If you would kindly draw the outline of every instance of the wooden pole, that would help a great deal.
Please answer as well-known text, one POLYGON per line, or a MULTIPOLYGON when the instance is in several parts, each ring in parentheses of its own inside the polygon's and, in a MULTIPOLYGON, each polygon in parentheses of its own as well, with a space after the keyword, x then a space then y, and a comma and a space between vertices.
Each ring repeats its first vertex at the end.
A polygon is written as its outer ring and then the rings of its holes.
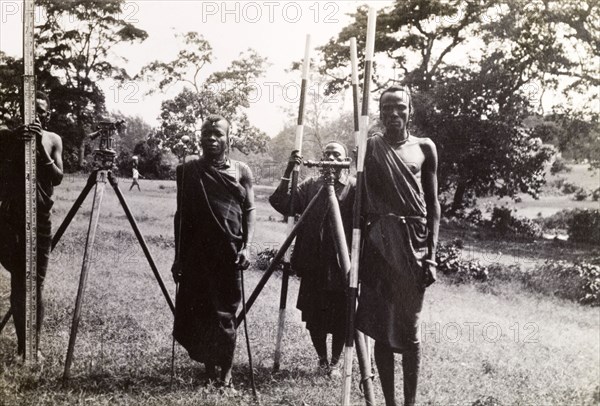
MULTIPOLYGON (((354 322, 356 302, 358 287, 358 275, 360 258, 361 236, 361 211, 364 182, 363 172, 366 149, 369 120, 369 108, 370 86, 372 71, 372 63, 374 50, 376 19, 376 10, 370 6, 368 14, 368 19, 366 43, 363 94, 359 136, 357 144, 357 179, 356 198, 354 208, 353 224, 351 266, 348 295, 346 349, 344 359, 342 406, 350 405, 350 395, 352 372, 352 350, 354 338, 354 322)), ((373 400, 366 399, 368 404, 373 400)))
MULTIPOLYGON (((25 340, 24 359, 26 363, 37 363, 37 309, 38 305, 37 288, 37 185, 36 162, 36 137, 25 142, 25 151, 24 155, 25 165, 25 293, 25 340)), ((24 125, 34 124, 36 117, 36 94, 34 64, 35 59, 34 52, 34 0, 24 0, 23 52, 24 69, 23 82, 24 110, 24 125)))
MULTIPOLYGON (((285 263, 282 278, 282 286, 280 300, 280 305, 277 335, 273 369, 276 371, 280 369, 281 352, 282 342, 285 324, 287 301, 287 294, 290 272, 291 270, 289 249, 287 250, 284 259, 285 263)), ((310 35, 306 35, 306 39, 305 50, 303 63, 300 100, 295 139, 295 151, 298 151, 298 155, 301 156, 304 126, 304 111, 307 87, 310 62, 310 35)), ((291 195, 289 211, 287 218, 287 234, 289 235, 294 227, 295 213, 295 194, 298 182, 299 165, 295 165, 292 173, 291 186, 291 195)))

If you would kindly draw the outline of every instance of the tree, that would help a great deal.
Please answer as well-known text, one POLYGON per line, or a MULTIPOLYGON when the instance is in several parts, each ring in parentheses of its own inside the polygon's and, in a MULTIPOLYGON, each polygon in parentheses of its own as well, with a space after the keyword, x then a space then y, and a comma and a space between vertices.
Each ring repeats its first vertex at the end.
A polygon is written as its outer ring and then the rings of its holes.
POLYGON ((158 89, 163 90, 179 83, 184 88, 173 98, 162 102, 160 117, 162 123, 157 136, 162 138, 164 148, 174 149, 182 136, 187 135, 194 141, 192 152, 198 152, 199 144, 196 136, 204 119, 210 114, 217 113, 226 117, 232 124, 230 135, 233 142, 233 147, 245 154, 252 152, 265 152, 268 138, 266 134, 251 124, 244 110, 250 106, 253 82, 264 73, 266 60, 250 49, 243 53, 224 70, 205 75, 204 66, 212 61, 212 49, 207 41, 196 32, 189 32, 182 35, 184 49, 180 51, 175 60, 168 62, 154 61, 143 68, 138 77, 158 84, 158 89))
POLYGON ((120 151, 127 151, 132 152, 137 144, 142 141, 144 141, 153 136, 154 130, 151 125, 146 122, 141 116, 128 116, 120 112, 115 112, 111 114, 111 120, 117 121, 120 120, 125 120, 125 127, 118 136, 117 144, 120 151))
POLYGON ((129 78, 126 71, 117 65, 119 59, 114 60, 114 49, 118 44, 142 41, 147 38, 147 32, 137 28, 123 17, 124 0, 77 0, 66 2, 51 0, 43 0, 38 4, 43 7, 46 20, 36 28, 38 80, 38 85, 41 89, 49 91, 53 113, 50 128, 62 136, 65 149, 65 162, 67 169, 72 169, 78 162, 80 166, 84 160, 85 136, 105 112, 105 98, 98 82, 109 77, 120 82, 129 78), (77 155, 77 161, 72 160, 77 155))
MULTIPOLYGON (((374 79, 380 89, 393 81, 402 81, 422 90, 430 88, 433 84, 438 70, 443 67, 448 55, 466 41, 487 11, 494 2, 453 0, 399 0, 391 7, 387 7, 378 12, 375 46, 375 53, 386 57, 394 63, 394 70, 399 70, 402 76, 382 79, 377 74, 377 65, 374 63, 374 79)), ((324 54, 325 64, 321 69, 322 73, 333 76, 328 88, 329 92, 336 92, 348 85, 347 75, 343 77, 335 77, 334 72, 340 68, 349 66, 350 56, 349 46, 345 45, 351 37, 356 37, 359 59, 363 57, 366 44, 367 7, 360 7, 354 15, 355 21, 341 31, 337 39, 332 39, 320 49, 324 54)))
POLYGON ((21 92, 22 84, 23 66, 22 59, 18 60, 12 57, 7 56, 4 52, 0 51, 0 125, 4 125, 9 128, 13 128, 19 125, 22 121, 19 107, 22 102, 22 96, 21 92))
MULTIPOLYGON (((393 62, 395 70, 393 76, 383 79, 379 70, 375 80, 379 87, 390 82, 407 84, 417 91, 414 98, 416 108, 413 131, 419 135, 434 138, 440 152, 440 188, 448 196, 447 208, 457 210, 469 203, 469 198, 489 194, 515 197, 517 193, 524 192, 536 196, 543 181, 542 166, 551 153, 523 124, 523 120, 533 113, 534 104, 546 88, 578 90, 597 84, 598 72, 594 70, 593 58, 598 56, 598 5, 594 0, 577 0, 566 5, 558 0, 524 2, 516 0, 447 1, 433 0, 407 0, 381 10, 377 20, 378 31, 375 45, 376 59, 393 62), (569 51, 574 48, 582 59, 576 62, 569 51), (571 86, 564 86, 565 76, 572 80, 571 86), (473 52, 465 52, 467 43, 473 52)), ((359 50, 364 49, 366 25, 366 9, 362 8, 354 15, 355 21, 341 31, 337 39, 322 47, 325 61, 322 71, 332 76, 329 91, 348 85, 347 77, 337 77, 333 74, 349 64, 349 51, 344 42, 354 35, 358 38, 359 50)))
POLYGON ((525 128, 522 123, 527 114, 529 102, 525 94, 513 93, 510 104, 505 103, 504 75, 492 76, 464 69, 449 69, 433 89, 414 96, 415 112, 413 122, 417 134, 431 137, 439 148, 439 182, 444 210, 454 213, 473 203, 475 197, 490 195, 516 197, 518 193, 527 193, 536 198, 544 181, 544 165, 552 155, 552 149, 543 145, 540 139, 533 136, 532 131, 525 128))
POLYGON ((507 94, 526 86, 530 94, 540 99, 547 89, 559 89, 566 95, 573 91, 587 93, 589 89, 600 85, 600 76, 594 62, 600 55, 598 46, 600 42, 598 18, 600 7, 596 0, 579 0, 567 2, 555 0, 533 1, 525 3, 517 0, 510 0, 502 4, 503 12, 498 14, 498 18, 482 26, 481 37, 485 44, 483 61, 480 65, 488 70, 503 69, 503 73, 512 79, 505 89, 507 94))

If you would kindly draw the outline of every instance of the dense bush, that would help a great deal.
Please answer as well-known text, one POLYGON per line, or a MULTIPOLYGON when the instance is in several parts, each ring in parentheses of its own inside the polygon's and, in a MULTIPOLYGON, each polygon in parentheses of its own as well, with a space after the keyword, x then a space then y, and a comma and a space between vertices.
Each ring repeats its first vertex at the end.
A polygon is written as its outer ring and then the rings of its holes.
POLYGON ((557 212, 550 216, 545 217, 541 217, 536 220, 541 226, 544 230, 552 231, 553 230, 567 230, 569 222, 572 218, 574 213, 572 209, 564 209, 557 212))
POLYGON ((452 278, 455 283, 463 283, 473 281, 485 281, 489 278, 488 268, 478 261, 472 260, 466 260, 461 257, 462 242, 459 239, 449 243, 440 243, 437 250, 436 257, 436 261, 438 264, 438 271, 452 278))
POLYGON ((260 251, 257 255, 256 262, 256 267, 260 270, 266 270, 269 266, 277 251, 276 249, 266 249, 262 251, 260 251))
MULTIPOLYGON (((260 251, 257 255, 256 262, 256 266, 259 270, 266 271, 271 264, 272 261, 279 250, 274 248, 272 249, 267 249, 260 251)), ((283 264, 284 263, 280 262, 275 270, 283 270, 283 264)), ((293 268, 291 274, 295 274, 293 268)))
POLYGON ((587 191, 582 187, 579 187, 575 192, 573 196, 573 199, 577 201, 581 201, 585 200, 588 196, 589 195, 587 191))
POLYGON ((554 175, 558 173, 565 172, 569 172, 573 169, 566 164, 566 160, 560 157, 557 157, 552 164, 550 169, 550 173, 554 175))
POLYGON ((477 208, 474 208, 467 214, 465 218, 470 224, 478 226, 484 224, 483 214, 481 210, 477 208))
POLYGON ((561 186, 561 190, 563 194, 572 194, 578 191, 580 188, 578 185, 571 182, 564 181, 561 186))
POLYGON ((147 140, 138 142, 135 147, 132 154, 128 151, 122 151, 116 159, 116 164, 122 177, 131 177, 133 164, 132 155, 138 156, 138 170, 146 179, 168 179, 175 180, 175 169, 178 163, 177 159, 170 151, 166 151, 160 147, 160 142, 155 138, 148 138, 147 140))
POLYGON ((597 244, 600 243, 600 210, 574 209, 572 212, 572 216, 567 220, 569 239, 576 242, 584 242, 597 244))
POLYGON ((584 262, 577 263, 573 264, 562 261, 554 261, 548 260, 540 267, 526 274, 524 280, 526 284, 535 290, 544 293, 555 295, 562 298, 577 301, 583 304, 588 304, 594 306, 600 306, 600 266, 584 262))
POLYGON ((512 210, 506 207, 494 207, 492 213, 491 219, 489 222, 489 227, 495 232, 503 236, 508 236, 506 235, 531 237, 535 238, 540 236, 542 231, 541 227, 534 221, 529 219, 515 217, 512 210))
POLYGON ((600 198, 600 187, 596 189, 591 193, 591 197, 593 201, 598 201, 600 198))

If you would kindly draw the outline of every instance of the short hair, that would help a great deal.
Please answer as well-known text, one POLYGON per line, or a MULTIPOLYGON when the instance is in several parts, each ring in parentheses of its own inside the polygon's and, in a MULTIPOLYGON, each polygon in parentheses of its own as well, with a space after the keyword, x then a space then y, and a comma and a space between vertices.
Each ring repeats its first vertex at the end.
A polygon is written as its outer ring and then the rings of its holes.
POLYGON ((381 102, 383 98, 383 96, 387 93, 403 92, 407 94, 409 99, 409 111, 412 112, 412 95, 409 87, 405 86, 399 86, 393 85, 388 88, 384 90, 381 94, 379 101, 379 108, 381 111, 381 102))
POLYGON ((41 91, 36 91, 36 100, 40 99, 46 101, 47 105, 48 103, 48 109, 50 106, 50 100, 47 94, 41 91))
POLYGON ((227 124, 227 134, 225 135, 229 136, 229 132, 231 126, 228 120, 224 117, 220 115, 216 114, 210 114, 204 121, 202 125, 201 129, 208 125, 213 126, 220 121, 225 121, 227 124))
POLYGON ((348 150, 345 144, 342 143, 336 140, 331 140, 325 143, 325 149, 328 145, 333 144, 337 144, 341 146, 343 148, 346 155, 347 157, 348 155, 348 150))

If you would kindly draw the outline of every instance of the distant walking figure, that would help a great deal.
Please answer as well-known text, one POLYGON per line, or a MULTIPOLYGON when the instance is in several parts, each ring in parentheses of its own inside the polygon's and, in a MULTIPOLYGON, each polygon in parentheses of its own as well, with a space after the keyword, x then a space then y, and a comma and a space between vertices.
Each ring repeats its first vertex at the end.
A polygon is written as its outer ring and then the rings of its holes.
POLYGON ((141 191, 138 181, 138 179, 139 177, 144 178, 139 172, 136 166, 134 166, 132 170, 132 181, 131 185, 129 189, 130 190, 135 186, 137 186, 139 191, 141 191))

